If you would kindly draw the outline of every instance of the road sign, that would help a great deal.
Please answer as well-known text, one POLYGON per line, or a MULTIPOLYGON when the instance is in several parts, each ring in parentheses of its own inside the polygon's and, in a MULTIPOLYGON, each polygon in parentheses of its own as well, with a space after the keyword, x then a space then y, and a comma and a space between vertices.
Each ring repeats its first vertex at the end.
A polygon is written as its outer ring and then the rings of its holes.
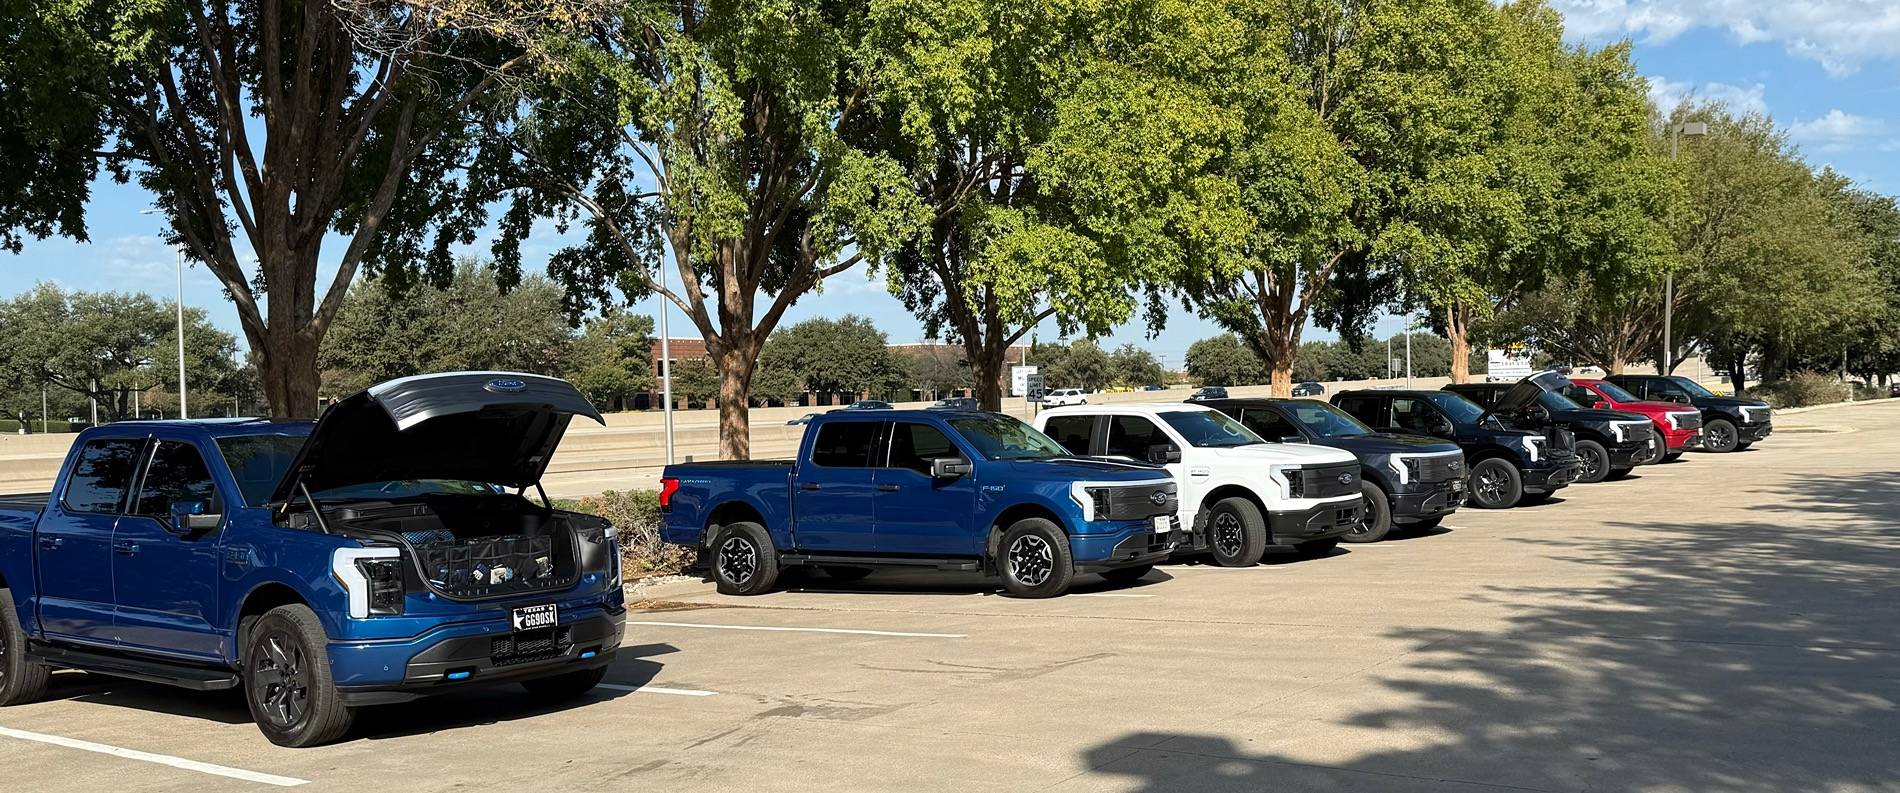
POLYGON ((1488 350, 1486 382, 1515 382, 1533 373, 1530 352, 1519 344, 1503 349, 1493 348, 1488 350))

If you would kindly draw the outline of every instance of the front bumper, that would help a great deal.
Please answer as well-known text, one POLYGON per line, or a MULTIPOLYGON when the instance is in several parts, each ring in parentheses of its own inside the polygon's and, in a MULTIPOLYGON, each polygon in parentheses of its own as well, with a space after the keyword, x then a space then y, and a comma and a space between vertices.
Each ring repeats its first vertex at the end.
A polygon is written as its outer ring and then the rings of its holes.
POLYGON ((1662 455, 1662 439, 1652 438, 1645 441, 1617 444, 1608 449, 1609 464, 1612 469, 1630 468, 1659 461, 1662 455))
POLYGON ((1687 450, 1698 449, 1702 447, 1702 437, 1700 429, 1687 429, 1678 431, 1661 430, 1666 443, 1667 451, 1672 452, 1687 450))
POLYGON ((1120 531, 1114 533, 1071 535, 1069 539, 1074 569, 1083 574, 1164 561, 1184 542, 1191 543, 1192 539, 1182 530, 1177 519, 1169 517, 1170 531, 1157 532, 1152 521, 1130 522, 1120 531))
POLYGON ((1392 518, 1396 521, 1419 520, 1442 516, 1453 512, 1464 503, 1466 495, 1466 488, 1464 479, 1454 479, 1438 483, 1423 485, 1424 489, 1414 492, 1393 492, 1389 497, 1392 518))
POLYGON ((1772 432, 1772 422, 1766 422, 1752 425, 1741 425, 1737 427, 1738 440, 1742 443, 1752 443, 1760 441, 1768 437, 1772 432))
POLYGON ((1569 461, 1533 468, 1519 468, 1523 488, 1526 492, 1535 493, 1553 492, 1571 484, 1582 475, 1582 467, 1580 462, 1573 459, 1569 461))
POLYGON ((1303 510, 1268 512, 1269 542, 1280 545, 1291 545, 1343 536, 1359 526, 1364 518, 1363 499, 1356 499, 1348 501, 1325 502, 1303 510))
POLYGON ((559 624, 549 629, 513 633, 505 615, 498 620, 452 625, 409 640, 389 641, 332 642, 328 646, 333 678, 345 703, 353 706, 395 703, 464 688, 531 679, 604 666, 612 661, 624 634, 625 610, 596 606, 562 612, 559 624))

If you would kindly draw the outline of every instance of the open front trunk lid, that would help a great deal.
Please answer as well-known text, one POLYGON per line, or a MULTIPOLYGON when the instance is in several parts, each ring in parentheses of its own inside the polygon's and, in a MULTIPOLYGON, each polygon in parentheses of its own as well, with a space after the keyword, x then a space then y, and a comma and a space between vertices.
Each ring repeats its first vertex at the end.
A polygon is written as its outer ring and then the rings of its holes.
POLYGON ((385 382, 338 401, 327 408, 272 494, 273 501, 289 501, 301 485, 313 492, 366 483, 425 479, 474 481, 517 487, 531 486, 540 479, 572 416, 581 415, 605 424, 600 414, 571 384, 557 378, 509 372, 457 372, 414 376, 385 382))
POLYGON ((1530 375, 1519 381, 1479 417, 1479 422, 1490 415, 1519 413, 1535 403, 1544 392, 1559 393, 1571 384, 1568 378, 1555 370, 1547 370, 1530 375))

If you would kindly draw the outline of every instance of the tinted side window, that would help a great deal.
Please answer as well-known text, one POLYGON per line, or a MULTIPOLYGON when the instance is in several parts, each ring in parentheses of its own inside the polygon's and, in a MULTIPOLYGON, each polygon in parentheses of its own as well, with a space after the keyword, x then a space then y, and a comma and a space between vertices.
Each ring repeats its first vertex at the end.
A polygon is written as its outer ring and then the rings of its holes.
POLYGON ((883 423, 872 421, 841 421, 824 424, 820 429, 812 447, 811 462, 816 465, 826 467, 869 467, 871 463, 871 454, 883 423))
POLYGON ((1428 401, 1412 397, 1395 397, 1392 403, 1394 416, 1392 424, 1408 432, 1419 434, 1431 434, 1431 424, 1436 412, 1428 401))
POLYGON ((1251 408, 1245 410, 1241 418, 1243 425, 1269 441, 1277 441, 1289 437, 1301 437, 1300 431, 1275 410, 1259 408, 1251 408))
POLYGON ((1136 460, 1147 460, 1150 446, 1165 444, 1172 446, 1172 442, 1166 434, 1146 418, 1139 416, 1112 416, 1110 420, 1105 450, 1105 455, 1126 457, 1136 460))
POLYGON ((1592 390, 1583 386, 1573 385, 1562 389, 1561 393, 1572 400, 1585 407, 1593 406, 1602 401, 1602 397, 1592 390))
POLYGON ((1048 418, 1043 432, 1055 440, 1072 453, 1085 456, 1090 454, 1090 446, 1096 417, 1087 415, 1065 415, 1048 418))
POLYGON ((127 491, 136 462, 136 454, 143 442, 138 440, 114 439, 92 441, 82 448, 72 471, 62 502, 65 509, 74 512, 117 513, 127 491))
POLYGON ((1389 426, 1378 399, 1370 397, 1346 397, 1341 399, 1336 403, 1337 407, 1370 426, 1376 428, 1389 426))
POLYGON ((132 514, 154 517, 169 516, 171 503, 191 501, 204 502, 207 513, 221 513, 222 509, 209 470, 197 449, 189 444, 162 440, 157 445, 144 477, 132 514))
POLYGON ((1649 399, 1668 399, 1674 397, 1687 397, 1687 392, 1674 382, 1664 378, 1653 378, 1645 381, 1649 399))
POLYGON ((931 472, 931 460, 939 458, 958 457, 962 456, 950 440, 940 430, 928 424, 912 423, 898 423, 893 426, 888 463, 889 468, 908 468, 928 476, 931 472))

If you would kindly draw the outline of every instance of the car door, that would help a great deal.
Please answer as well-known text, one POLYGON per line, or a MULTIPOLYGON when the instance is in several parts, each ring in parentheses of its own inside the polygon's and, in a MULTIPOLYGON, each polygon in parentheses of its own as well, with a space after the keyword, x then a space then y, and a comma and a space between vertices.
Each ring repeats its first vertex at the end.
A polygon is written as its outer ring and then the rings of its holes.
POLYGON ((145 439, 100 439, 90 441, 76 451, 63 490, 50 500, 38 527, 37 548, 40 586, 39 611, 42 628, 48 635, 96 643, 112 643, 114 626, 113 537, 145 439))
POLYGON ((221 657, 224 637, 216 623, 222 530, 216 529, 189 531, 173 527, 172 505, 191 501, 201 505, 201 514, 221 515, 236 500, 221 492, 199 448, 185 441, 160 439, 149 445, 136 494, 114 531, 112 563, 116 609, 115 639, 129 648, 213 658, 221 657))
POLYGON ((985 534, 971 530, 969 523, 975 511, 977 484, 973 475, 941 480, 931 477, 932 459, 951 458, 972 459, 941 429, 929 422, 893 422, 887 436, 883 461, 875 474, 875 534, 878 552, 887 554, 939 556, 968 556, 980 553, 985 534))
POLYGON ((1429 400, 1423 398, 1406 396, 1394 396, 1391 403, 1391 424, 1396 431, 1410 434, 1441 437, 1446 436, 1442 429, 1450 424, 1429 400))
POLYGON ((869 420, 835 420, 820 424, 808 457, 798 468, 794 490, 795 538, 799 549, 868 552, 875 551, 875 470, 872 457, 888 422, 869 420))
POLYGON ((1250 407, 1244 409, 1238 419, 1246 427, 1267 440, 1286 442, 1306 442, 1304 434, 1276 409, 1263 407, 1250 407))
POLYGON ((1097 416, 1080 414, 1051 415, 1044 420, 1043 432, 1056 441, 1071 453, 1080 456, 1093 456, 1092 443, 1096 433, 1097 416))
POLYGON ((1351 396, 1337 398, 1334 405, 1358 419, 1363 423, 1377 430, 1390 432, 1395 429, 1385 408, 1386 404, 1383 398, 1376 396, 1351 396))

